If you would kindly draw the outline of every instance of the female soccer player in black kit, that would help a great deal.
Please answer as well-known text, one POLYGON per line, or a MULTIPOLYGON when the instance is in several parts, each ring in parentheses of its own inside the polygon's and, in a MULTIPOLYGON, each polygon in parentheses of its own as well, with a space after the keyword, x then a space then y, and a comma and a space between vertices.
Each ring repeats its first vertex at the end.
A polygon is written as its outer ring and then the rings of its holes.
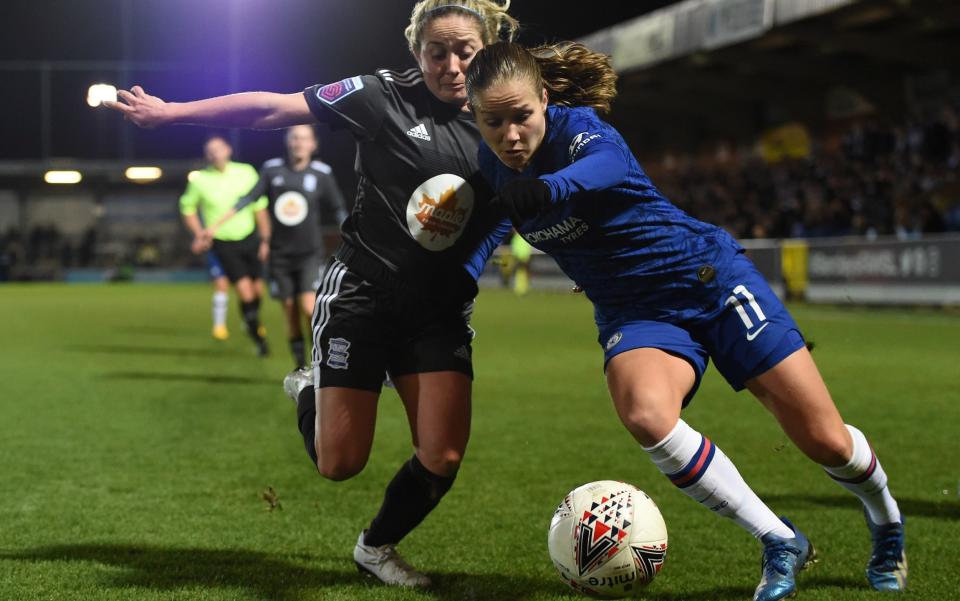
POLYGON ((470 431, 472 363, 469 316, 477 285, 462 265, 500 219, 489 203, 491 192, 477 168, 479 133, 465 104, 464 74, 476 51, 502 37, 511 38, 518 25, 506 12, 510 1, 474 0, 422 0, 415 5, 405 35, 419 68, 400 71, 383 70, 290 94, 252 92, 183 103, 167 103, 137 87, 119 93, 121 101, 105 104, 141 127, 176 123, 266 129, 316 122, 349 129, 357 141, 358 194, 352 214, 342 226, 343 243, 329 263, 318 291, 314 320, 313 386, 303 386, 305 378, 287 377, 298 399, 298 420, 307 450, 322 475, 332 480, 346 480, 363 470, 371 449, 378 399, 385 372, 389 373, 407 411, 415 452, 389 484, 380 511, 359 539, 353 553, 358 567, 391 585, 428 586, 431 581, 396 554, 395 545, 426 517, 452 485, 464 454, 470 431))

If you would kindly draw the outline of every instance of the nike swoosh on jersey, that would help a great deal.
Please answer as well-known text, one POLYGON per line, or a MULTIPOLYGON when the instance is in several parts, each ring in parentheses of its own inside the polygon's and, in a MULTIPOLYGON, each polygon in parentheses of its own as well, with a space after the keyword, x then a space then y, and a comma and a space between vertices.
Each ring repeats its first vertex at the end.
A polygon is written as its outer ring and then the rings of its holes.
POLYGON ((754 332, 746 334, 746 340, 750 341, 754 340, 759 334, 761 332, 770 324, 767 322, 754 332))

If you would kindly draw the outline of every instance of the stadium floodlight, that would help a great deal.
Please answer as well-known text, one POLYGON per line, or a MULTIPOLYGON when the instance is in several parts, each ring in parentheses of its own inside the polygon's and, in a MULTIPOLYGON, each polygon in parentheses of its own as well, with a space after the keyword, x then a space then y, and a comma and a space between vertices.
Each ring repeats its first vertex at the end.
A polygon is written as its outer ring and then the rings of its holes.
POLYGON ((108 84, 98 83, 100 84, 94 84, 89 87, 86 102, 91 107, 95 107, 99 106, 105 101, 117 101, 117 91, 115 86, 108 84))
POLYGON ((82 179, 82 175, 79 171, 73 170, 51 170, 44 173, 44 181, 49 184, 78 184, 82 179))
POLYGON ((131 181, 140 182, 148 182, 156 180, 162 176, 162 172, 161 168, 153 166, 130 166, 125 171, 125 177, 131 181))

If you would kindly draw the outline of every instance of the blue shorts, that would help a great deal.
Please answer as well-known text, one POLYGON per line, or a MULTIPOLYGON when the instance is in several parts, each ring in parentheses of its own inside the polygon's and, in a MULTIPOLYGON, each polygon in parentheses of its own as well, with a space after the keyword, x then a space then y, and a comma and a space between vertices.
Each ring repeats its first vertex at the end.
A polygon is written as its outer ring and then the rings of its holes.
POLYGON ((223 277, 226 275, 222 265, 219 259, 213 251, 207 251, 206 258, 207 266, 210 279, 213 280, 223 277))
POLYGON ((599 341, 605 352, 604 368, 615 355, 637 348, 656 348, 687 360, 696 371, 695 385, 684 400, 684 407, 688 404, 697 390, 711 357, 718 370, 735 390, 743 390, 746 381, 765 372, 805 345, 803 337, 790 314, 749 259, 740 253, 733 260, 726 274, 718 274, 718 294, 706 303, 699 315, 676 322, 666 319, 648 320, 636 318, 637 313, 630 311, 631 315, 598 323, 599 341))

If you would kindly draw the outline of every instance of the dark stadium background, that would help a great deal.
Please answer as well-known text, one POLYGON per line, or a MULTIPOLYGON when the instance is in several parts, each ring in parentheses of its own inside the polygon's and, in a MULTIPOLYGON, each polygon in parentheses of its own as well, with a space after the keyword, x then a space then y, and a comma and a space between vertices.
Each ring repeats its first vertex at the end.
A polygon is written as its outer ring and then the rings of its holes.
MULTIPOLYGON (((668 60, 619 71, 619 94, 610 117, 660 188, 682 208, 743 238, 817 237, 847 235, 912 237, 960 229, 960 191, 954 163, 960 155, 960 4, 944 0, 868 0, 777 25, 743 41, 678 54, 668 60), (789 124, 809 134, 814 161, 759 161, 756 155, 765 135, 789 124)), ((249 90, 292 91, 385 67, 414 67, 402 35, 413 1, 213 0, 103 0, 82 2, 9 0, 2 5, 4 35, 0 36, 0 133, 0 193, 20 217, 0 222, 0 279, 63 279, 70 268, 110 268, 129 261, 146 243, 157 267, 197 267, 173 207, 188 171, 202 165, 200 148, 208 129, 176 125, 144 131, 104 108, 89 108, 84 99, 91 83, 106 82, 125 89, 137 83, 166 100, 182 101, 249 90), (28 209, 51 212, 56 203, 80 197, 110 218, 66 231, 28 209), (165 175, 150 184, 128 182, 123 170, 130 165, 160 165, 165 175), (81 170, 84 181, 75 187, 44 184, 44 172, 57 168, 81 170), (142 231, 132 232, 117 224, 139 216, 142 231)), ((675 3, 666 0, 563 3, 545 0, 515 0, 510 11, 523 25, 519 40, 529 44, 588 36, 675 3)), ((354 197, 354 147, 348 134, 321 129, 320 158, 332 165, 347 199, 354 197)), ((226 131, 235 148, 235 159, 256 165, 283 152, 280 131, 226 131)))
MULTIPOLYGON (((4 35, 0 37, 0 75, 4 83, 0 97, 1 173, 8 184, 22 174, 27 185, 41 165, 18 168, 9 164, 52 159, 159 160, 195 158, 206 131, 188 126, 141 131, 103 110, 89 109, 84 100, 89 84, 102 81, 125 87, 137 84, 168 100, 185 100, 246 90, 293 91, 382 67, 412 67, 402 34, 412 3, 407 1, 115 0, 72 2, 56 0, 8 0, 2 4, 4 35)), ((743 141, 756 136, 764 127, 795 118, 823 126, 823 91, 838 81, 868 96, 882 117, 897 118, 914 108, 906 104, 911 97, 922 103, 925 88, 937 88, 940 70, 956 72, 960 58, 960 11, 954 2, 939 0, 877 0, 784 27, 758 40, 675 60, 640 72, 621 74, 621 93, 613 118, 640 152, 655 153, 670 146, 688 150, 719 137, 743 141)), ((524 24, 521 40, 528 43, 575 38, 671 4, 669 0, 560 3, 547 0, 515 0, 510 12, 524 24)), ((277 132, 231 132, 238 158, 255 164, 279 152, 277 132)), ((346 135, 325 136, 321 157, 333 164, 349 191, 351 184, 352 148, 346 135)))
MULTIPOLYGON (((0 130, 4 131, 0 162, 67 157, 83 159, 178 159, 196 157, 206 131, 199 128, 180 127, 149 131, 139 130, 103 110, 90 109, 84 102, 89 84, 102 81, 125 87, 138 83, 152 93, 169 100, 186 100, 247 90, 291 91, 384 67, 396 68, 414 66, 402 35, 413 2, 372 0, 334 1, 200 0, 103 0, 78 2, 10 0, 3 3, 4 36, 0 36, 0 74, 4 79, 0 130), (49 85, 51 118, 48 144, 42 130, 44 85, 49 85)), ((525 24, 524 39, 530 41, 576 37, 670 3, 664 0, 649 2, 595 2, 571 15, 554 2, 517 0, 511 12, 525 24)), ((239 160, 257 163, 280 152, 278 133, 240 132, 234 135, 239 160)), ((322 154, 348 179, 353 157, 348 137, 336 136, 325 142, 322 154)))

